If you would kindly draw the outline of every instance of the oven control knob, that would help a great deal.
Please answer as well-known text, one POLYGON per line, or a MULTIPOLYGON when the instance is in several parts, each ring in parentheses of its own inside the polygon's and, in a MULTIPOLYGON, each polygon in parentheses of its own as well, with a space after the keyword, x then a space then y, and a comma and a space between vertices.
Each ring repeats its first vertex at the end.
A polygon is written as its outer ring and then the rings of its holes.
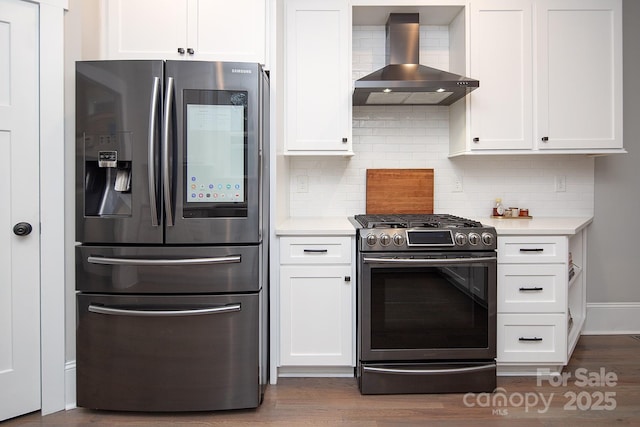
POLYGON ((403 245, 405 241, 404 236, 403 236, 400 234, 395 234, 393 237, 393 243, 397 246, 401 246, 403 245))
POLYGON ((490 246, 492 246, 494 242, 494 238, 493 234, 487 232, 483 232, 485 233, 482 233, 482 241, 485 245, 490 246))
POLYGON ((461 233, 456 233, 455 238, 455 243, 460 246, 464 246, 467 242, 467 237, 465 234, 461 233))
POLYGON ((390 236, 386 234, 382 234, 381 236, 380 234, 380 244, 383 246, 387 246, 390 244, 391 240, 390 236))
POLYGON ((480 243, 481 238, 479 234, 474 232, 473 232, 469 234, 469 243, 472 245, 476 245, 479 243, 480 243))
POLYGON ((375 245, 377 241, 377 237, 373 234, 368 234, 366 237, 366 242, 369 246, 373 246, 375 245))

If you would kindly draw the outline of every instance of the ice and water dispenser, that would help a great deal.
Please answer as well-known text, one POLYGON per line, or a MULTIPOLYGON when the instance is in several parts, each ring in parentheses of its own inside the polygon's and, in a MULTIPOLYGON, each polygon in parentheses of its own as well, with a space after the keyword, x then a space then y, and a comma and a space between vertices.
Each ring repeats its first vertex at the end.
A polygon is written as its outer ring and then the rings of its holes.
POLYGON ((85 203, 85 216, 131 216, 132 211, 131 188, 132 167, 131 138, 131 132, 118 132, 113 134, 103 135, 84 135, 85 203))

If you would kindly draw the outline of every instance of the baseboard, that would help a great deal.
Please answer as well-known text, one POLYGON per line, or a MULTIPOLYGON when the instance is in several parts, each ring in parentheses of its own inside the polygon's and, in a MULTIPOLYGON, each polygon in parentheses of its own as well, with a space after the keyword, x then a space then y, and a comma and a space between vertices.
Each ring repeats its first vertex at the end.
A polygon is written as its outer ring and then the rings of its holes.
POLYGON ((65 363, 65 410, 68 410, 76 408, 76 364, 75 360, 73 361, 69 361, 65 363))
POLYGON ((586 310, 586 321, 582 333, 584 335, 611 335, 640 334, 640 302, 631 302, 629 303, 587 303, 586 310))
POLYGON ((278 377, 354 377, 354 366, 285 366, 278 368, 278 377))

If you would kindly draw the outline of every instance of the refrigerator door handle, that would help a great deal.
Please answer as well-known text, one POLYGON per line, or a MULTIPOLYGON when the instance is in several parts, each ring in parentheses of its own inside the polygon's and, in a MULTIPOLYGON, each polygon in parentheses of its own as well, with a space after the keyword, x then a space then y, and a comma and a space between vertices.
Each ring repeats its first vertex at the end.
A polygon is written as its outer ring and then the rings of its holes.
POLYGON ((172 266, 195 265, 220 264, 239 263, 241 262, 241 255, 232 255, 228 256, 199 258, 169 259, 143 259, 121 258, 94 256, 89 256, 86 261, 91 264, 110 265, 127 265, 150 266, 172 266))
POLYGON ((122 309, 95 305, 90 304, 87 311, 98 314, 143 317, 164 317, 187 316, 192 316, 224 313, 241 311, 241 304, 232 304, 223 306, 204 308, 180 310, 144 310, 122 309))
POLYGON ((168 77, 167 87, 165 96, 164 117, 163 121, 164 125, 162 162, 163 168, 162 172, 163 178, 163 186, 166 222, 166 226, 173 226, 174 224, 171 192, 171 188, 170 151, 170 132, 171 106, 173 101, 174 83, 174 77, 168 77))
POLYGON ((155 161, 156 157, 155 145, 156 135, 156 123, 158 99, 159 98, 160 80, 158 77, 154 77, 149 117, 149 123, 148 158, 148 173, 149 197, 151 216, 151 223, 153 227, 159 226, 157 203, 156 170, 156 165, 155 161))

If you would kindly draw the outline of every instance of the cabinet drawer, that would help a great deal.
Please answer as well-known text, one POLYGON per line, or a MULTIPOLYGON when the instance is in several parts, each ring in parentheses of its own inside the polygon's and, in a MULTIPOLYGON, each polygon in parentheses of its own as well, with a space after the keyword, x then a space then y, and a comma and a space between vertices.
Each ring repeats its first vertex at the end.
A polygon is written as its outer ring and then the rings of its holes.
POLYGON ((509 312, 513 313, 526 312, 532 313, 539 312, 566 312, 567 277, 565 264, 544 264, 540 265, 522 264, 503 264, 498 266, 497 306, 499 312, 509 312))
POLYGON ((528 362, 532 363, 543 362, 565 363, 567 354, 567 333, 566 316, 562 314, 531 314, 527 315, 511 314, 498 314, 497 321, 498 328, 497 335, 497 362, 528 362))
POLYGON ((352 259, 351 250, 351 237, 282 237, 280 240, 280 264, 350 264, 352 259))
POLYGON ((509 237, 498 237, 498 263, 568 263, 568 251, 566 238, 561 236, 509 236, 509 237))

